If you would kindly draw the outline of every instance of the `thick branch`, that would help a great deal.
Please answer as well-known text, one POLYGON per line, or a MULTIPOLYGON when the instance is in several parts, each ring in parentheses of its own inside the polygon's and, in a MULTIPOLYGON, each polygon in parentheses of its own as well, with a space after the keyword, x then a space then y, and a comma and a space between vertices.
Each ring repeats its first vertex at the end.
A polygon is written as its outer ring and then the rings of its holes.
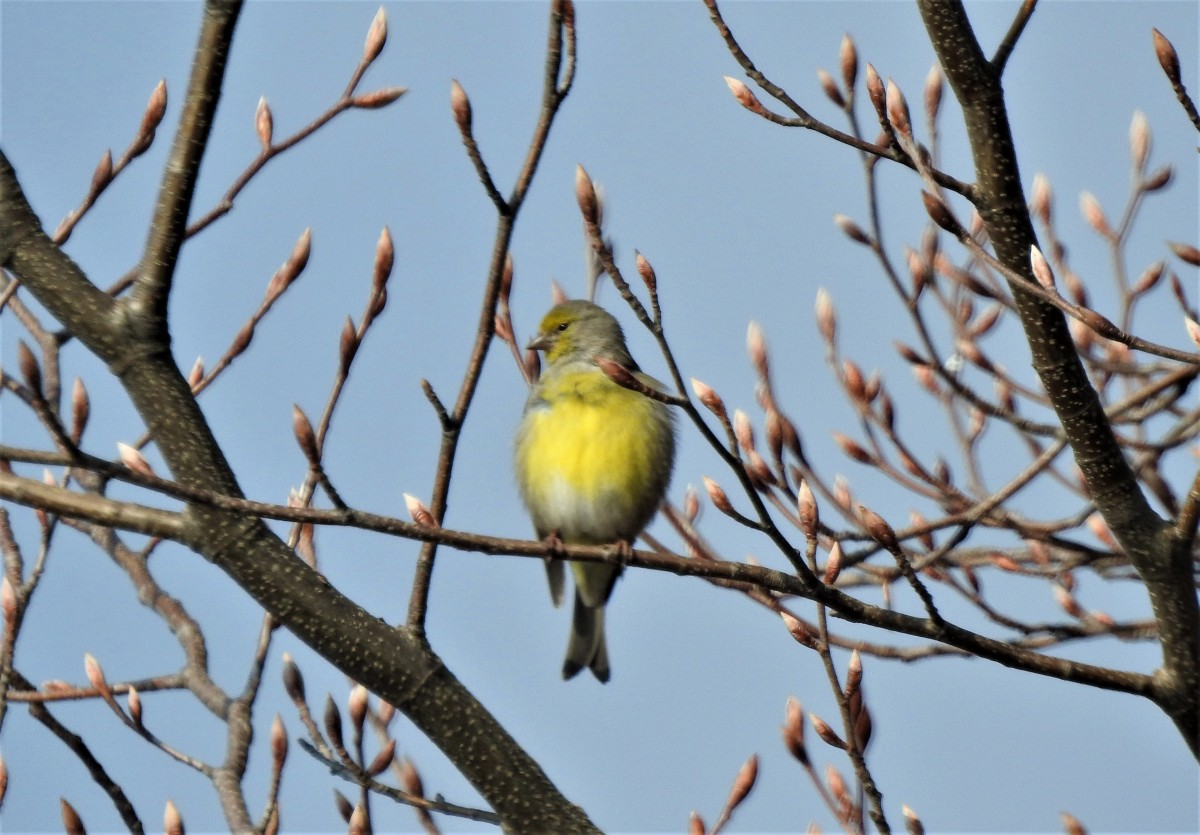
POLYGON ((203 21, 178 129, 166 165, 146 245, 131 298, 134 309, 142 313, 152 325, 165 330, 169 290, 181 247, 186 237, 186 227, 199 170, 218 103, 229 49, 243 0, 209 0, 204 4, 203 21))
MULTIPOLYGON (((1018 281, 1009 281, 1032 354, 1032 363, 1055 410, 1096 505, 1146 584, 1162 638, 1163 667, 1154 699, 1174 719, 1194 752, 1200 755, 1200 622, 1189 550, 1173 548, 1169 526, 1153 512, 1105 416, 1100 399, 1088 380, 1061 311, 1025 291, 1018 281)), ((1032 283, 1029 249, 1037 243, 1021 185, 1019 169, 997 68, 984 57, 960 0, 919 0, 920 11, 941 65, 961 105, 971 144, 977 180, 977 207, 999 260, 1032 283)))
MULTIPOLYGON (((394 629, 344 597, 286 547, 261 520, 221 509, 192 505, 183 514, 180 540, 227 573, 286 627, 335 666, 405 713, 450 759, 500 815, 506 828, 516 831, 581 831, 593 828, 582 811, 562 797, 537 764, 444 666, 423 638, 406 629, 394 629)), ((15 273, 30 292, 111 369, 120 380, 150 431, 176 481, 238 498, 242 495, 231 469, 205 421, 187 382, 173 363, 165 330, 154 326, 155 310, 137 306, 116 317, 117 303, 95 288, 79 268, 49 241, 28 204, 6 159, 0 154, 0 265, 15 273)), ((219 91, 219 76, 204 93, 215 98, 219 91)), ((187 124, 181 132, 194 136, 187 124)))

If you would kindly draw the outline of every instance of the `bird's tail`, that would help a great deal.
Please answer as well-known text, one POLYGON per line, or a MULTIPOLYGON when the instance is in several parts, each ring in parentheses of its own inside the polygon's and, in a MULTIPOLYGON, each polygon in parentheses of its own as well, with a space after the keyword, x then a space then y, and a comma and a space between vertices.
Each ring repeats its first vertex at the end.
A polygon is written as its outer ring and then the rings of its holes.
POLYGON ((562 671, 563 679, 570 679, 585 667, 590 668, 594 676, 602 683, 609 681, 610 671, 604 630, 605 606, 590 607, 584 602, 577 589, 576 593, 571 628, 566 655, 562 671))

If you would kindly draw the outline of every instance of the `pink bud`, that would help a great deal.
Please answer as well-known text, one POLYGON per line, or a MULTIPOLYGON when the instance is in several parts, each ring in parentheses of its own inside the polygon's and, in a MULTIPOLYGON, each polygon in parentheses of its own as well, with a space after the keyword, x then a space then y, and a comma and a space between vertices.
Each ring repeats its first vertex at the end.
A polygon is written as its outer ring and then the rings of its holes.
POLYGON ((887 83, 886 94, 886 102, 888 118, 898 133, 911 137, 912 131, 908 106, 904 96, 900 89, 890 78, 887 83))
POLYGON ((793 697, 788 697, 785 709, 785 723, 781 729, 784 742, 790 753, 803 765, 808 765, 810 761, 808 756, 804 738, 804 717, 803 710, 798 700, 793 697))
POLYGON ((312 465, 320 461, 320 454, 314 430, 311 423, 301 408, 293 404, 293 432, 299 446, 307 461, 312 465))
POLYGON ((434 517, 426 505, 417 498, 409 494, 405 493, 403 496, 407 510, 415 523, 423 527, 439 527, 434 517))
POLYGON ((911 808, 906 805, 902 805, 902 813, 906 821, 906 829, 909 835, 924 835, 924 830, 923 825, 918 816, 911 808))
POLYGON ((366 768, 367 774, 373 777, 378 775, 390 767, 395 756, 396 744, 395 739, 389 739, 382 747, 366 768))
POLYGON ((747 414, 742 409, 736 409, 734 413, 733 422, 734 432, 739 444, 743 450, 750 451, 755 449, 755 443, 753 427, 747 414))
POLYGON ((765 380, 769 373, 769 366, 765 339, 761 328, 756 321, 751 321, 748 326, 747 333, 747 348, 749 356, 760 379, 765 380))
POLYGON ((94 171, 90 189, 90 194, 94 196, 104 189, 112 179, 113 169, 112 152, 107 148, 94 171))
POLYGON ((869 534, 888 550, 894 552, 899 550, 899 543, 891 526, 878 514, 862 505, 858 505, 858 509, 861 520, 869 534))
POLYGON ((142 454, 135 448, 119 441, 117 445, 120 461, 128 468, 143 475, 153 476, 154 472, 142 454))
POLYGON ((1131 154, 1135 170, 1140 172, 1145 169, 1151 145, 1151 132, 1145 114, 1139 110, 1134 113, 1130 128, 1130 140, 1131 154))
POLYGON ((205 368, 202 356, 197 358, 188 374, 188 383, 194 391, 205 377, 205 368))
POLYGON ((255 125, 257 134, 264 151, 269 151, 272 145, 273 127, 273 116, 265 97, 260 97, 255 116, 255 125))
POLYGON ((858 650, 854 649, 848 664, 846 684, 844 689, 847 696, 857 691, 861 684, 863 671, 861 657, 858 650))
POLYGON ((1030 203, 1031 211, 1039 217, 1044 224, 1049 224, 1051 215, 1053 195, 1050 183, 1045 174, 1038 172, 1034 177, 1031 190, 1032 196, 1030 203))
POLYGON ((468 96, 457 80, 452 80, 451 97, 451 103, 452 113, 461 133, 468 136, 471 132, 472 118, 472 111, 468 96))
POLYGON ((347 373, 360 345, 360 340, 353 319, 347 316, 340 334, 339 343, 339 353, 340 371, 343 375, 347 373))
POLYGON ((846 104, 845 100, 835 81, 829 73, 823 69, 818 69, 817 73, 820 86, 827 97, 839 108, 844 108, 846 104))
POLYGON ((286 757, 288 748, 288 735, 285 727, 279 714, 275 714, 271 725, 270 734, 270 742, 273 758, 278 767, 281 766, 286 757))
POLYGON ((838 213, 834 215, 834 223, 847 237, 856 242, 864 245, 871 246, 872 242, 871 238, 863 231, 861 227, 846 215, 838 213))
POLYGON ((351 689, 348 700, 348 712, 352 725, 357 731, 361 732, 368 710, 368 692, 362 684, 357 684, 351 689))
POLYGON ((650 293, 653 294, 657 292, 657 281, 655 271, 646 258, 640 252, 636 254, 636 267, 639 274, 642 278, 650 293))
POLYGON ((1080 197, 1080 207, 1084 218, 1097 233, 1107 238, 1113 237, 1114 233, 1106 218, 1102 208, 1097 198, 1089 192, 1083 191, 1080 197))
POLYGON ((706 476, 702 476, 705 488, 711 501, 715 507, 723 513, 731 516, 734 512, 732 505, 725 491, 712 479, 706 476))
POLYGON ((1137 295, 1148 291, 1158 284, 1165 271, 1166 262, 1161 260, 1146 268, 1136 281, 1131 289, 1132 294, 1137 295))
POLYGON ((835 310, 829 293, 823 288, 818 290, 816 298, 816 315, 818 327, 824 340, 829 346, 835 342, 837 325, 835 310))
POLYGON ((168 798, 164 813, 164 828, 166 835, 184 835, 184 827, 180 813, 173 801, 168 798))
POLYGON ((1031 245, 1030 250, 1030 258, 1032 271, 1035 277, 1044 289, 1051 291, 1055 291, 1055 283, 1053 274, 1047 261, 1036 245, 1031 245))
POLYGON ((867 63, 866 72, 866 87, 869 98, 880 119, 886 119, 886 95, 883 81, 871 63, 867 63))
POLYGON ((90 415, 90 400, 82 379, 77 377, 74 382, 72 393, 72 418, 71 439, 74 444, 79 445, 90 415))
POLYGON ((136 136, 127 152, 127 156, 134 157, 139 155, 149 148, 154 138, 156 130, 164 116, 167 103, 167 91, 165 80, 160 80, 152 92, 144 113, 136 136))
POLYGON ((42 385, 42 376, 40 367, 35 356, 24 340, 18 340, 18 365, 27 386, 33 396, 39 400, 43 398, 42 385))
POLYGON ((139 727, 143 726, 142 711, 142 706, 139 694, 135 687, 130 686, 127 693, 127 702, 130 715, 134 723, 139 727))
POLYGON ((729 89, 739 104, 748 110, 759 115, 764 115, 766 111, 760 102, 744 83, 726 75, 724 79, 729 89))
POLYGON ((842 565, 843 551, 839 542, 835 541, 831 547, 822 579, 826 585, 833 585, 839 577, 842 565))
POLYGON ((937 225, 957 238, 963 238, 965 234, 961 226, 953 216, 946 204, 939 198, 928 192, 922 190, 921 195, 926 212, 937 225))
POLYGON ((1189 264, 1193 266, 1200 266, 1200 249, 1194 246, 1184 243, 1169 241, 1168 246, 1177 257, 1189 264))
POLYGON ((855 87, 858 69, 858 57, 854 42, 847 33, 841 41, 839 49, 839 62, 844 84, 847 90, 851 90, 855 87))
POLYGON ((797 497, 798 513, 802 529, 808 538, 816 537, 819 527, 819 512, 815 497, 807 481, 803 479, 800 483, 797 497))
POLYGON ((1200 347, 1200 325, 1193 319, 1189 316, 1185 316, 1184 321, 1187 332, 1193 343, 1200 347))
POLYGON ((927 75, 924 88, 924 104, 927 115, 931 122, 936 121, 939 112, 943 94, 944 84, 943 76, 938 65, 934 64, 927 75))
POLYGON ((401 769, 400 780, 406 791, 410 794, 419 797, 424 797, 424 791, 423 782, 414 764, 406 757, 401 764, 401 769))
POLYGON ((282 657, 283 669, 282 674, 285 690, 294 703, 303 703, 305 699, 305 688, 302 675, 290 654, 285 652, 282 657))
POLYGON ((1181 86, 1181 77, 1179 59, 1175 49, 1169 40, 1165 38, 1160 31, 1155 28, 1152 33, 1154 48, 1159 62, 1172 85, 1176 87, 1181 86))
POLYGON ((743 802, 753 788, 756 780, 758 768, 758 755, 752 755, 749 759, 744 763, 735 779, 726 805, 730 811, 743 802))
POLYGON ((387 22, 385 9, 381 6, 375 15, 369 28, 364 47, 362 62, 365 66, 372 63, 380 54, 386 42, 387 36, 387 22))
POLYGON ((847 456, 861 463, 870 464, 874 461, 873 457, 859 444, 842 433, 834 431, 832 436, 837 444, 847 456))
POLYGON ((393 86, 381 89, 357 96, 351 99, 351 106, 363 109, 376 109, 384 107, 392 103, 408 92, 406 87, 393 86))
POLYGON ((576 198, 585 222, 594 225, 598 223, 599 213, 598 202, 595 187, 592 180, 582 165, 577 165, 575 183, 576 198))
POLYGON ((810 712, 809 715, 809 720, 818 736, 827 744, 838 749, 845 750, 846 746, 844 742, 828 723, 815 714, 810 712))
POLYGON ((272 277, 266 291, 266 298, 271 299, 277 298, 300 275, 307 265, 311 252, 311 243, 312 239, 311 228, 306 228, 299 237, 288 257, 272 277))
POLYGON ((691 378, 691 383, 693 391, 700 402, 722 421, 726 418, 726 408, 721 397, 710 387, 706 384, 695 378, 691 378))
POLYGON ((1147 192, 1156 191, 1166 186, 1173 178, 1174 169, 1172 165, 1168 163, 1153 172, 1146 178, 1142 184, 1142 189, 1147 192))
POLYGON ((6 575, 0 578, 0 609, 3 613, 3 617, 6 625, 6 634, 11 634, 11 628, 12 624, 15 620, 17 608, 17 598, 16 593, 12 584, 6 575))
POLYGON ((89 653, 85 653, 85 672, 89 682, 93 688, 102 694, 110 693, 110 689, 101 666, 95 658, 89 653))
POLYGON ((64 828, 64 832, 70 835, 86 835, 86 830, 79 815, 72 805, 64 798, 60 798, 60 811, 64 828))
POLYGON ((373 286, 377 291, 383 288, 391 274, 394 263, 394 246, 390 230, 385 226, 382 230, 376 246, 373 270, 373 286))

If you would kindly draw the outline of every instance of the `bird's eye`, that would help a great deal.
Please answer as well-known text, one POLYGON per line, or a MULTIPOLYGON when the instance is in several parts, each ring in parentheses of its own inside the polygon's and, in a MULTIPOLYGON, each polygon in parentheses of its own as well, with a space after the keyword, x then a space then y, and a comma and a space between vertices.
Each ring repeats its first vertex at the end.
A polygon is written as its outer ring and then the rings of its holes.
POLYGON ((556 331, 560 332, 564 332, 569 326, 570 322, 563 322, 556 326, 556 331))

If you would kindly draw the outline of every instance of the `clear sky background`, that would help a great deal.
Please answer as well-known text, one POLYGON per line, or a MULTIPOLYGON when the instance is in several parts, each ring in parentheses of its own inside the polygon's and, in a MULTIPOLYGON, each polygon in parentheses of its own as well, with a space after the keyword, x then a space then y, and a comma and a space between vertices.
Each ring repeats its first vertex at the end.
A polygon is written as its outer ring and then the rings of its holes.
MULTIPOLYGON (((471 345, 496 220, 464 152, 449 110, 450 79, 458 79, 471 97, 477 139, 504 193, 523 159, 539 103, 547 13, 543 2, 388 3, 389 42, 361 89, 404 84, 411 92, 387 110, 350 112, 271 164, 240 197, 233 212, 185 246, 172 301, 174 351, 180 365, 219 358, 304 228, 313 228, 313 255, 305 274, 258 330, 252 347, 201 401, 249 497, 281 503, 306 470, 289 428, 292 403, 319 415, 335 369, 337 340, 345 315, 358 316, 368 292, 374 244, 386 224, 397 244, 388 308, 363 347, 331 433, 326 464, 348 502, 368 510, 404 516, 403 492, 428 497, 438 441, 437 421, 417 385, 422 377, 452 400, 471 345)), ((827 287, 839 309, 843 349, 867 369, 881 368, 896 397, 901 426, 922 453, 953 452, 938 411, 915 391, 891 344, 912 330, 869 254, 836 231, 832 215, 865 216, 858 155, 815 135, 766 124, 734 103, 721 77, 741 75, 698 2, 584 2, 578 6, 579 69, 514 237, 516 328, 525 339, 549 303, 551 279, 582 295, 582 237, 573 192, 574 165, 583 163, 609 194, 608 230, 631 277, 634 247, 649 257, 658 275, 668 334, 683 370, 756 415, 744 341, 748 321, 760 322, 771 345, 779 393, 818 467, 846 474, 860 500, 900 523, 914 502, 839 453, 828 435, 855 425, 827 370, 811 313, 817 288, 827 287)), ((558 678, 569 615, 551 608, 537 561, 441 551, 428 624, 434 649, 564 790, 606 831, 682 832, 693 808, 712 823, 742 762, 755 751, 763 758, 757 789, 735 816, 735 832, 772 832, 835 827, 778 737, 788 695, 831 721, 837 713, 818 660, 762 609, 695 579, 628 571, 610 605, 611 684, 558 678)), ((1067 810, 1095 831, 1184 832, 1198 829, 1197 768, 1168 719, 1145 701, 1012 672, 984 661, 938 660, 906 665, 866 658, 865 689, 876 727, 869 758, 893 827, 902 826, 901 803, 916 809, 930 831, 1054 831, 1067 810)), ((156 146, 120 178, 75 232, 66 249, 101 286, 137 263, 170 135, 178 119, 201 8, 194 2, 4 2, 0 10, 2 144, 47 229, 81 201, 103 149, 127 146, 155 83, 166 78, 170 105, 156 146)), ((1043 2, 1011 60, 1005 83, 1025 184, 1044 171, 1055 185, 1059 229, 1101 312, 1112 287, 1106 246, 1079 218, 1078 194, 1089 189, 1115 217, 1128 194, 1128 124, 1140 108, 1155 133, 1151 164, 1175 163, 1176 183, 1147 204, 1129 250, 1131 273, 1164 256, 1163 240, 1197 241, 1196 138, 1153 57, 1151 26, 1172 38, 1194 90, 1200 60, 1195 2, 1043 2)), ((257 152, 254 107, 266 95, 281 138, 319 114, 345 86, 377 5, 347 2, 249 2, 242 17, 195 207, 206 212, 257 152)), ((17 665, 30 679, 83 681, 83 653, 96 655, 112 681, 173 672, 181 661, 177 645, 108 560, 80 536, 63 530, 18 645, 17 665)), ((933 56, 913 5, 882 1, 727 3, 727 19, 758 65, 821 118, 842 125, 815 80, 818 67, 836 74, 841 35, 852 33, 861 58, 901 85, 916 112, 933 56)), ((505 536, 531 535, 510 478, 510 442, 526 391, 507 353, 496 344, 461 443, 447 526, 505 536)), ((67 797, 93 832, 119 829, 120 818, 68 750, 16 707, 0 740, 11 778, 0 826, 6 833, 59 828, 58 797, 67 797)), ((153 829, 169 796, 193 832, 224 828, 211 786, 131 735, 100 705, 61 705, 54 712, 93 746, 153 829)), ((262 615, 227 577, 188 551, 163 547, 152 561, 159 580, 204 623, 217 681, 240 688, 262 615)), ((388 622, 403 620, 416 543, 326 529, 317 534, 322 569, 339 589, 388 622)), ((295 740, 303 732, 278 683, 282 652, 298 658, 315 707, 329 690, 344 705, 346 682, 289 634, 277 637, 254 723, 260 734, 248 784, 255 807, 268 777, 265 730, 278 710, 295 740)), ((94 409, 84 447, 106 457, 141 433, 127 400, 79 345, 69 350, 64 378, 86 377, 94 409)), ((291 832, 340 829, 330 789, 352 792, 294 746, 283 789, 283 827, 291 832)), ((220 758, 224 729, 180 693, 144 697, 148 725, 173 745, 202 757, 220 758)), ((881 164, 890 250, 915 242, 926 221, 912 173, 881 164)), ((427 790, 466 805, 477 801, 467 784, 412 727, 398 721, 401 751, 420 767, 427 790)), ((726 557, 786 567, 781 557, 708 507, 703 528, 726 557)), ((1023 616, 1059 619, 1049 587, 987 575, 988 592, 1023 616)), ((732 488, 733 479, 686 426, 670 498, 708 474, 732 488)), ((1154 647, 1109 642, 1063 649, 1071 657, 1147 672, 1156 665, 1154 647)), ((1080 577, 1083 604, 1126 618, 1149 612, 1141 592, 1080 577)), ((599 298, 624 320, 634 355, 651 374, 665 371, 655 346, 609 288, 599 298)), ((1163 304, 1136 323, 1136 330, 1170 346, 1189 347, 1179 314, 1163 304)), ((1017 2, 971 3, 977 33, 989 52, 1007 27, 1017 2)), ((956 109, 947 90, 942 167, 971 180, 956 109)), ((1029 381, 1027 350, 1010 324, 988 346, 1010 371, 1029 381)), ((3 442, 45 445, 40 433, 3 397, 3 442)), ((377 803, 378 831, 414 831, 412 812, 377 803)), ((998 444, 987 470, 996 485, 1017 466, 998 444)), ((811 737, 813 759, 851 773, 845 759, 811 737)), ((20 331, 7 316, 2 335, 6 370, 20 331)), ((29 514, 20 514, 24 547, 37 543, 29 514)), ((447 832, 487 829, 444 818, 447 832)), ((977 623, 946 600, 950 616, 977 623)), ((654 533, 679 545, 664 523, 654 533)))

